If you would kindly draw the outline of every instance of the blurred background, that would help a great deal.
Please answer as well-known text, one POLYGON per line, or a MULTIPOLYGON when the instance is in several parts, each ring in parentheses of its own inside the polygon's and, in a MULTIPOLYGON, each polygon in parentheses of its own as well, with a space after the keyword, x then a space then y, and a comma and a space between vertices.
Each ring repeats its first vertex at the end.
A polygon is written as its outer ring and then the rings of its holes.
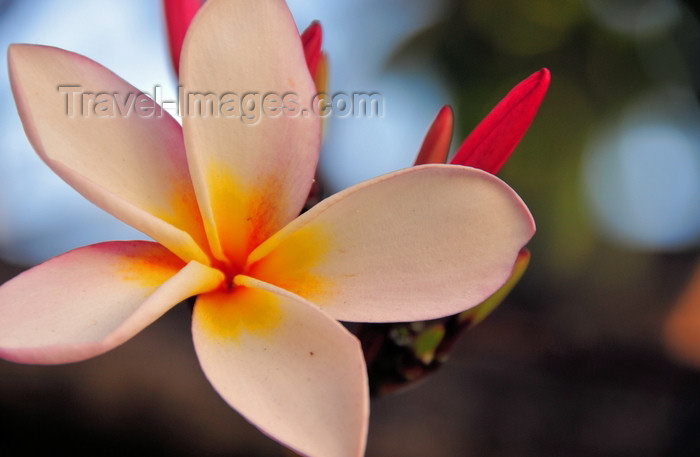
MULTIPOLYGON (((321 160, 321 176, 328 193, 412 163, 433 117, 445 102, 454 107, 457 125, 453 149, 516 83, 545 66, 553 73, 551 87, 532 126, 500 174, 527 202, 538 224, 529 270, 507 300, 484 322, 460 338, 449 361, 439 371, 404 392, 373 401, 367 457, 544 456, 697 456, 700 446, 700 274, 692 275, 700 260, 700 26, 696 4, 672 0, 401 0, 358 0, 352 1, 288 0, 301 30, 313 19, 321 19, 330 65, 329 92, 378 91, 386 101, 384 118, 330 118, 321 160)), ((269 457, 281 455, 280 447, 255 430, 218 398, 199 369, 189 334, 189 308, 181 305, 125 345, 93 360, 67 366, 37 367, 0 362, 0 455, 138 455, 269 457)), ((64 250, 99 241, 142 236, 90 205, 47 170, 29 146, 16 113, 3 60, 0 79, 0 282, 64 250)), ((167 99, 177 86, 168 56, 160 1, 24 1, 0 0, 0 46, 26 41, 63 47, 95 59, 148 93, 159 83, 167 99)))

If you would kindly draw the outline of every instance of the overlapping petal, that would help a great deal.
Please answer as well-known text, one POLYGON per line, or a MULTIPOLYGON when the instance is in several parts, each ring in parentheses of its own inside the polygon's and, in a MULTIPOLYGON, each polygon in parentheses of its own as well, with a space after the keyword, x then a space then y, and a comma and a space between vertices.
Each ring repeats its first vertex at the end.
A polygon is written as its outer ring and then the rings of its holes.
POLYGON ((248 277, 238 276, 234 290, 199 295, 193 313, 193 336, 197 355, 204 372, 219 394, 233 407, 264 432, 304 455, 331 457, 360 457, 364 451, 368 416, 368 396, 365 366, 359 342, 336 321, 319 311, 317 307, 289 293, 248 277))
POLYGON ((145 241, 109 242, 80 248, 54 258, 15 277, 0 287, 0 357, 17 362, 47 364, 74 362, 98 355, 115 347, 130 338, 181 301, 193 295, 213 289, 222 281, 223 275, 218 271, 193 261, 187 264, 159 244, 145 241))
POLYGON ((186 93, 183 121, 188 158, 198 200, 213 253, 221 260, 241 267, 250 250, 295 217, 301 210, 313 180, 320 141, 320 125, 317 117, 301 110, 312 101, 315 89, 307 67, 296 26, 283 0, 259 2, 236 0, 227 2, 207 2, 195 18, 185 40, 181 57, 181 82, 186 93), (210 115, 202 115, 201 104, 189 103, 197 97, 210 96, 215 101, 225 101, 210 115), (263 98, 270 93, 274 102, 267 105, 263 98), (269 110, 272 105, 280 109, 269 110))
POLYGON ((65 50, 44 46, 12 45, 8 53, 10 75, 13 91, 27 136, 40 157, 64 180, 97 205, 156 240, 185 260, 195 259, 207 263, 205 236, 188 170, 181 128, 172 117, 139 91, 107 69, 86 57, 65 50))
POLYGON ((250 256, 247 274, 297 294, 314 303, 339 320, 371 322, 390 322, 424 320, 456 313, 481 303, 501 286, 510 276, 518 253, 534 234, 534 223, 528 210, 514 191, 496 177, 476 169, 443 165, 424 165, 389 174, 347 189, 321 202, 257 248, 250 256))

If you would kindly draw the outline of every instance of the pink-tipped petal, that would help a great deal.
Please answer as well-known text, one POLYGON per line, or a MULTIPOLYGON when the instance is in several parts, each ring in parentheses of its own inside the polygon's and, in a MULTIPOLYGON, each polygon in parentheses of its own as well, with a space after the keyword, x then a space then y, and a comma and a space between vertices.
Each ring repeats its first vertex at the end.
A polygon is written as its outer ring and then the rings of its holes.
POLYGON ((240 266, 251 249, 298 215, 308 194, 314 177, 320 140, 320 125, 318 117, 304 110, 311 104, 315 88, 306 65, 300 38, 292 17, 283 0, 269 0, 262 2, 208 0, 194 19, 184 43, 181 64, 181 82, 183 86, 183 124, 190 168, 212 251, 218 258, 240 266), (209 98, 213 112, 202 108, 202 96, 209 98))
POLYGON ((475 167, 493 174, 497 173, 508 158, 532 122, 549 86, 550 74, 547 69, 542 69, 521 82, 510 91, 472 132, 460 147, 451 162, 453 164, 475 167))
POLYGON ((58 175, 92 202, 164 245, 183 259, 207 262, 205 235, 187 165, 181 128, 170 115, 135 88, 104 67, 81 55, 52 47, 28 45, 12 45, 8 52, 10 77, 19 113, 29 140, 39 155, 58 175))
POLYGON ((236 276, 236 287, 231 290, 199 295, 193 313, 193 337, 196 351, 203 370, 214 387, 227 402, 266 434, 304 455, 311 457, 360 457, 364 452, 368 417, 368 391, 365 366, 359 342, 337 322, 320 311, 313 305, 287 292, 244 276, 236 276))
POLYGON ((217 287, 224 277, 220 272, 195 262, 185 263, 159 244, 145 241, 107 242, 77 249, 54 258, 17 276, 0 287, 0 357, 21 363, 50 364, 74 362, 101 354, 123 343, 181 301, 191 296, 217 287))
POLYGON ((163 0, 163 4, 170 51, 172 64, 176 74, 179 74, 179 69, 180 55, 184 38, 191 22, 195 15, 202 6, 203 0, 163 0))
POLYGON ((321 53, 322 39, 322 29, 319 21, 313 21, 304 31, 301 36, 302 43, 307 66, 312 77, 315 78, 317 73, 317 69, 321 53))
POLYGON ((421 148, 413 165, 421 165, 433 163, 437 163, 444 164, 447 160, 453 132, 453 113, 450 105, 444 105, 441 109, 429 129, 422 144, 421 148))
POLYGON ((504 284, 510 275, 519 252, 534 234, 534 223, 528 210, 514 191, 493 175, 472 168, 447 165, 424 165, 392 173, 349 188, 319 203, 256 249, 249 258, 248 275, 295 293, 316 304, 338 320, 372 322, 391 322, 426 320, 460 312, 482 302, 504 284))

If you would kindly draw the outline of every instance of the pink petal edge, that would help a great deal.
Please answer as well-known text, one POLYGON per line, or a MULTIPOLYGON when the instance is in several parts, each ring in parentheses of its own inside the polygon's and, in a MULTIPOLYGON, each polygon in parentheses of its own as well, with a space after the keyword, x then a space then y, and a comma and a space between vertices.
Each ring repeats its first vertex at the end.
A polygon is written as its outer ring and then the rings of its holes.
POLYGON ((169 114, 147 97, 143 101, 154 109, 147 116, 136 109, 136 99, 141 92, 101 65, 81 55, 53 47, 15 44, 7 50, 11 84, 20 116, 28 138, 41 159, 66 182, 95 204, 169 248, 185 261, 195 259, 203 263, 208 263, 207 243, 190 176, 185 153, 181 127, 169 114), (86 112, 83 108, 82 93, 103 94, 104 106, 112 110, 98 113, 96 101, 86 112), (120 101, 124 103, 123 112, 118 112, 120 101), (69 98, 75 104, 68 106, 69 98))
POLYGON ((55 364, 79 361, 101 354, 125 342, 171 308, 186 298, 217 287, 224 277, 221 273, 196 262, 186 264, 159 244, 145 241, 120 242, 114 241, 79 248, 49 260, 8 281, 0 287, 0 357, 16 362, 39 364, 55 364))

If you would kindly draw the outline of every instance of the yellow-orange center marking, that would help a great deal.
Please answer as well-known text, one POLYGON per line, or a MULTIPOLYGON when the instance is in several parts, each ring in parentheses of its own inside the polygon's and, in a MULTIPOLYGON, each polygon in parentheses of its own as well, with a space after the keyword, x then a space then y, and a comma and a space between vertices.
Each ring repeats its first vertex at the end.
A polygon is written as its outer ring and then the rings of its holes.
POLYGON ((219 338, 239 340, 243 332, 260 337, 267 337, 282 322, 282 311, 277 297, 270 292, 242 286, 236 286, 229 290, 221 290, 200 295, 196 303, 197 318, 204 329, 219 338))

